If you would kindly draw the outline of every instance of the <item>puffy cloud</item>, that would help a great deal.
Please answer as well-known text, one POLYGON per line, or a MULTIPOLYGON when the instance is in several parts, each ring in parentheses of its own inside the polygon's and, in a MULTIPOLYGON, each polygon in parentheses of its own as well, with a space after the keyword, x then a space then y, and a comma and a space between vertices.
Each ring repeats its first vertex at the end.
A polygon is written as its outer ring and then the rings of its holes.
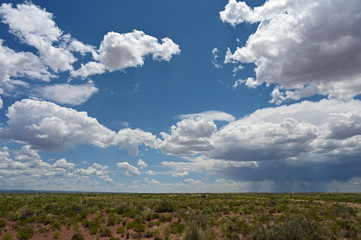
POLYGON ((181 121, 171 127, 171 135, 164 132, 160 133, 164 140, 159 146, 162 151, 167 154, 177 155, 181 154, 186 155, 190 155, 200 153, 198 152, 208 151, 213 148, 210 143, 210 138, 213 133, 216 132, 217 128, 213 121, 199 117, 192 117, 190 118, 181 120, 181 121))
POLYGON ((141 169, 147 167, 148 165, 141 159, 139 159, 137 163, 137 164, 141 169))
POLYGON ((189 173, 186 171, 182 172, 177 172, 172 174, 173 177, 183 177, 188 175, 189 173))
POLYGON ((146 173, 146 174, 152 176, 150 175, 155 175, 154 171, 150 170, 149 169, 146 173))
POLYGON ((117 145, 123 149, 127 149, 130 154, 137 154, 139 145, 143 144, 155 148, 160 140, 150 133, 137 129, 122 129, 117 133, 98 123, 96 119, 88 116, 86 112, 79 112, 73 109, 60 106, 50 102, 25 99, 15 103, 9 107, 6 115, 9 119, 7 122, 8 127, 0 129, 0 137, 22 142, 27 144, 36 149, 49 150, 63 150, 75 147, 76 144, 91 144, 100 147, 107 147, 113 145, 117 145))
POLYGON ((117 162, 117 167, 123 169, 125 169, 126 170, 124 174, 128 176, 139 175, 141 174, 138 168, 135 167, 127 162, 119 162, 118 164, 117 162))
MULTIPOLYGON (((0 5, 0 19, 9 26, 9 31, 23 43, 35 48, 38 52, 17 52, 3 45, 3 40, 0 39, 0 81, 1 93, 4 89, 7 94, 18 94, 23 87, 32 89, 27 79, 39 79, 47 81, 57 77, 56 73, 68 71, 72 78, 78 77, 85 78, 91 75, 104 73, 108 71, 122 70, 128 67, 143 66, 146 55, 152 55, 154 60, 170 61, 173 55, 180 53, 179 46, 168 38, 158 39, 136 30, 132 32, 123 34, 112 32, 106 34, 98 49, 94 46, 85 44, 62 31, 55 23, 53 14, 30 2, 14 5, 10 3, 4 3, 0 5), (73 65, 78 59, 72 53, 78 53, 83 57, 89 52, 93 59, 87 63, 80 63, 80 69, 74 70, 73 65)), ((55 85, 42 87, 38 89, 27 91, 39 95, 43 98, 62 104, 78 105, 83 103, 99 90, 91 84, 79 85, 57 84, 55 85)), ((0 98, 0 108, 2 108, 2 102, 0 98)))
POLYGON ((72 39, 69 45, 69 49, 70 49, 75 52, 79 52, 81 55, 85 55, 87 53, 92 53, 93 57, 97 55, 96 50, 95 52, 95 47, 91 45, 87 45, 75 39, 72 39))
POLYGON ((220 12, 222 21, 235 25, 244 22, 259 23, 257 31, 249 37, 245 46, 239 48, 233 53, 229 50, 226 55, 225 62, 255 63, 256 78, 244 83, 251 88, 263 83, 276 84, 278 91, 274 92, 272 102, 279 103, 287 99, 298 99, 318 94, 344 99, 349 99, 361 93, 361 85, 359 80, 361 76, 361 34, 358 27, 361 23, 359 12, 361 2, 356 0, 346 1, 331 1, 323 0, 316 3, 312 1, 290 0, 285 1, 269 0, 264 5, 251 9, 246 3, 230 0, 224 11, 220 12))
POLYGON ((96 169, 98 169, 105 170, 109 168, 107 165, 104 165, 104 166, 97 163, 93 163, 92 167, 96 169))
POLYGON ((318 129, 314 125, 307 123, 300 123, 296 120, 292 118, 286 118, 277 123, 263 122, 256 122, 250 121, 246 118, 227 125, 213 136, 212 140, 212 144, 215 148, 211 152, 207 153, 210 157, 230 160, 247 161, 260 160, 283 159, 296 156, 300 153, 310 151, 312 141, 318 136, 318 129))
POLYGON ((122 34, 114 32, 110 32, 104 36, 104 38, 99 48, 99 56, 96 58, 110 71, 121 70, 130 67, 142 66, 144 63, 144 57, 149 54, 152 54, 154 60, 161 60, 170 61, 172 55, 181 53, 180 52, 179 46, 170 39, 168 38, 163 38, 161 45, 156 38, 148 35, 141 31, 134 30, 133 32, 122 34))
POLYGON ((6 138, 24 142, 37 149, 50 150, 61 150, 74 147, 78 143, 92 144, 101 147, 105 147, 113 144, 116 133, 99 124, 97 120, 88 116, 86 112, 78 112, 72 109, 58 106, 56 104, 44 101, 38 101, 28 99, 27 98, 10 106, 6 115, 9 119, 8 123, 8 128, 1 129, 0 135, 6 138))
POLYGON ((85 50, 92 52, 94 61, 89 62, 81 65, 79 69, 71 71, 71 77, 80 77, 85 78, 91 75, 104 73, 107 69, 109 71, 122 70, 129 67, 136 67, 144 65, 144 58, 148 55, 152 55, 154 60, 159 60, 170 61, 173 55, 181 53, 180 52, 179 46, 170 39, 168 38, 163 38, 160 44, 157 38, 146 34, 142 31, 134 30, 133 32, 125 33, 110 32, 105 35, 103 40, 100 45, 99 49, 95 53, 91 47, 87 47, 85 50))
POLYGON ((107 175, 103 177, 104 181, 111 183, 114 183, 114 180, 107 175))
POLYGON ((288 106, 284 106, 273 108, 260 109, 246 117, 230 123, 212 135, 211 143, 214 148, 205 154, 211 158, 245 161, 249 160, 253 161, 291 159, 302 159, 306 153, 308 159, 322 159, 318 154, 324 154, 324 158, 329 158, 328 154, 340 157, 345 155, 352 156, 359 153, 361 149, 356 143, 360 138, 360 112, 356 109, 360 109, 361 102, 357 100, 353 100, 346 102, 335 100, 323 100, 319 102, 310 102, 306 101, 288 106))
POLYGON ((53 164, 50 164, 43 161, 38 153, 27 145, 18 150, 15 151, 15 161, 9 157, 11 150, 7 148, 0 149, 0 175, 2 179, 2 184, 8 188, 19 189, 35 189, 58 190, 65 190, 74 189, 74 182, 80 188, 81 188, 89 184, 90 180, 74 174, 70 170, 74 168, 74 164, 69 162, 64 158, 57 161, 53 164))
POLYGON ((77 60, 68 49, 61 46, 54 47, 53 44, 59 40, 63 35, 62 31, 58 28, 53 20, 53 15, 45 10, 35 5, 27 3, 25 4, 17 4, 14 9, 11 4, 3 3, 0 8, 0 14, 3 18, 3 22, 9 25, 10 31, 27 44, 34 47, 38 50, 42 60, 56 72, 61 71, 72 70, 72 64, 77 60))
POLYGON ((145 132, 139 129, 134 129, 126 128, 124 129, 120 129, 115 137, 115 142, 121 149, 125 149, 132 155, 137 155, 139 151, 138 150, 138 146, 142 144, 155 149, 158 148, 158 147, 161 142, 161 140, 159 139, 154 135, 149 132, 145 132))
POLYGON ((85 102, 95 93, 98 92, 99 89, 90 82, 90 83, 80 85, 58 84, 42 87, 35 90, 35 92, 43 98, 62 104, 77 105, 83 104, 85 102))
POLYGON ((146 177, 145 179, 144 177, 144 182, 148 184, 160 184, 160 182, 154 179, 151 179, 151 180, 146 177))
POLYGON ((20 161, 27 162, 28 162, 41 159, 41 158, 37 151, 36 151, 30 148, 32 147, 28 145, 24 145, 17 153, 15 159, 20 161))
POLYGON ((72 77, 76 77, 81 76, 79 77, 85 78, 91 75, 100 74, 105 73, 106 69, 104 65, 100 63, 92 61, 85 64, 81 64, 81 66, 78 70, 74 71, 71 71, 71 75, 72 77))
POLYGON ((58 168, 73 169, 75 166, 75 164, 67 162, 68 161, 64 158, 63 158, 61 159, 60 159, 53 164, 52 166, 58 168))
POLYGON ((322 100, 318 102, 306 101, 291 105, 261 109, 243 118, 231 122, 212 134, 209 141, 214 148, 203 152, 197 157, 183 157, 188 161, 172 162, 162 162, 162 166, 171 168, 176 172, 186 171, 218 174, 237 180, 251 182, 253 187, 264 181, 270 181, 269 191, 323 191, 336 188, 329 187, 332 180, 342 187, 345 183, 353 192, 359 188, 347 182, 354 178, 359 178, 361 166, 359 159, 361 152, 360 142, 361 138, 361 102, 357 100, 342 101, 338 100, 322 100))
POLYGON ((104 176, 105 174, 106 173, 102 170, 99 170, 91 166, 86 169, 81 168, 74 171, 74 174, 78 175, 91 176, 104 176))
POLYGON ((0 40, 0 84, 10 81, 10 77, 27 77, 33 79, 40 79, 45 81, 49 81, 54 76, 49 72, 48 72, 47 68, 41 61, 37 56, 32 53, 28 52, 17 52, 3 45, 3 40, 0 40))
POLYGON ((107 182, 111 183, 115 182, 110 178, 107 171, 108 167, 109 166, 105 165, 104 166, 97 163, 95 163, 91 166, 90 166, 86 169, 80 168, 75 170, 72 174, 72 175, 77 176, 82 176, 86 178, 88 178, 92 176, 95 176, 107 182))
MULTIPOLYGON (((282 106, 260 109, 249 115, 237 120, 230 122, 207 136, 208 149, 199 152, 194 156, 181 156, 186 160, 173 162, 165 161, 161 163, 163 167, 171 168, 170 173, 195 172, 221 175, 235 179, 254 182, 272 181, 270 191, 290 191, 294 188, 298 191, 310 190, 317 191, 323 191, 328 187, 324 184, 333 180, 341 182, 348 181, 354 177, 360 177, 361 164, 359 160, 361 149, 361 101, 357 100, 342 101, 325 99, 318 102, 305 101, 287 106, 282 106)), ((197 126, 202 129, 201 125, 195 124, 200 120, 196 118, 191 118, 186 121, 193 121, 193 126, 197 126)), ((178 142, 177 150, 189 145, 178 142)), ((172 154, 185 155, 180 150, 172 154)), ((196 134, 193 141, 198 142, 196 134)), ((197 132, 196 128, 192 128, 193 132, 197 132)), ((187 153, 191 155, 196 151, 187 153)))
POLYGON ((58 28, 53 20, 53 15, 45 10, 35 5, 31 4, 17 4, 15 8, 12 7, 12 4, 3 3, 0 8, 0 13, 3 18, 3 22, 9 25, 11 31, 19 37, 24 39, 29 38, 33 35, 40 37, 40 36, 49 42, 56 41, 62 35, 62 31, 58 28))

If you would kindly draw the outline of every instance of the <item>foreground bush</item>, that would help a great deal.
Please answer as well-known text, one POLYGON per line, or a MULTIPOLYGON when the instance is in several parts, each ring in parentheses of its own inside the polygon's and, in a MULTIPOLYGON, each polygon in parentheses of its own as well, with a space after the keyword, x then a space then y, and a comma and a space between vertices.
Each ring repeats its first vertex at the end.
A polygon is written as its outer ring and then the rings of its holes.
POLYGON ((25 227, 19 230, 17 235, 18 239, 19 240, 27 240, 32 238, 35 232, 33 228, 28 226, 25 227))
POLYGON ((318 223, 314 223, 298 218, 286 218, 283 225, 269 224, 265 227, 262 224, 259 229, 253 234, 252 239, 255 240, 305 240, 317 240, 328 239, 320 225, 318 223))
POLYGON ((173 211, 173 206, 172 202, 168 201, 170 200, 162 199, 158 205, 156 209, 156 212, 160 213, 171 212, 173 211))

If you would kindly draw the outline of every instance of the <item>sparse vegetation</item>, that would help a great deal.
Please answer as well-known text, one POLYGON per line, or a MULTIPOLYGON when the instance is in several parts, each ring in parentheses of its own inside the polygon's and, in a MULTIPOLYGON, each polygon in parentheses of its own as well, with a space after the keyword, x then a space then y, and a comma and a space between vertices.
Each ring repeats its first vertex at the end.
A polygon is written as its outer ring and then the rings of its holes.
POLYGON ((64 238, 85 239, 89 236, 98 239, 216 239, 245 239, 249 240, 286 239, 353 239, 361 239, 361 194, 314 193, 310 194, 258 194, 254 193, 244 194, 99 194, 94 193, 80 194, 67 194, 0 194, 0 239, 60 239, 64 238))

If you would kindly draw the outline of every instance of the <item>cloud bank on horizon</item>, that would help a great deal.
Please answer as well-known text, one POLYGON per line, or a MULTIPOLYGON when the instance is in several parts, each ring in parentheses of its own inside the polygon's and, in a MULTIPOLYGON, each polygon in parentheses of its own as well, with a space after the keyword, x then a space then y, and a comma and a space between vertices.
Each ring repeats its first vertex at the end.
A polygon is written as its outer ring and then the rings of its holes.
MULTIPOLYGON (((19 4, 3 3, 0 7, 0 17, 16 45, 0 36, 0 81, 1 107, 7 106, 0 129, 1 148, 0 153, 0 172, 1 188, 20 188, 37 189, 172 192, 295 191, 360 191, 361 175, 361 99, 361 35, 359 28, 361 21, 361 4, 358 0, 344 1, 285 1, 269 0, 260 6, 249 6, 246 2, 230 0, 219 13, 220 21, 233 27, 232 31, 244 27, 244 23, 257 24, 255 32, 233 51, 224 42, 224 65, 220 64, 221 47, 211 48, 210 65, 218 71, 228 71, 227 65, 233 65, 233 88, 226 89, 233 92, 235 88, 272 88, 268 106, 262 105, 258 109, 236 117, 224 110, 217 110, 211 106, 197 113, 179 112, 173 125, 162 125, 162 131, 154 132, 134 127, 123 119, 113 119, 127 124, 117 130, 98 121, 106 108, 117 111, 119 103, 110 102, 97 98, 100 108, 85 105, 88 100, 105 91, 101 80, 95 80, 88 77, 105 76, 131 68, 145 67, 148 55, 155 61, 165 61, 170 69, 175 69, 180 62, 171 60, 175 57, 181 59, 188 54, 188 46, 168 37, 158 39, 139 30, 123 33, 108 31, 100 41, 99 47, 84 43, 61 30, 55 22, 55 14, 30 2, 19 4), (102 149, 104 158, 81 161, 75 157, 88 152, 81 148, 102 149), (134 159, 134 163, 124 158, 123 149, 134 159), (244 78, 234 80, 240 73, 244 78), (48 159, 50 155, 67 157, 55 157, 48 159)), ((135 112, 143 109, 132 109, 130 101, 124 98, 121 104, 128 105, 127 111, 135 112)), ((238 103, 223 101, 221 96, 218 100, 225 106, 232 104, 247 104, 246 100, 238 103)), ((164 90, 163 102, 171 100, 164 90)), ((143 100, 156 105, 152 97, 143 100)), ((184 82, 197 80, 184 78, 184 82)))

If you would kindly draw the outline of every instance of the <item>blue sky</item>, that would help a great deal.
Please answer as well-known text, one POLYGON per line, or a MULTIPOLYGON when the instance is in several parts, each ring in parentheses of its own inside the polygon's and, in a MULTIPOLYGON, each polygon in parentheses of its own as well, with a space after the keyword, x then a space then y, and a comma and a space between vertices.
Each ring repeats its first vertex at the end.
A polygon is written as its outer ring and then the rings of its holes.
POLYGON ((361 151, 361 35, 359 28, 361 21, 361 4, 358 0, 347 1, 291 1, 219 1, 211 0, 191 1, 147 0, 117 1, 35 1, 2 2, 0 6, 0 86, 1 90, 0 161, 0 189, 72 190, 128 192, 235 192, 360 191, 361 173, 360 155, 361 151))

